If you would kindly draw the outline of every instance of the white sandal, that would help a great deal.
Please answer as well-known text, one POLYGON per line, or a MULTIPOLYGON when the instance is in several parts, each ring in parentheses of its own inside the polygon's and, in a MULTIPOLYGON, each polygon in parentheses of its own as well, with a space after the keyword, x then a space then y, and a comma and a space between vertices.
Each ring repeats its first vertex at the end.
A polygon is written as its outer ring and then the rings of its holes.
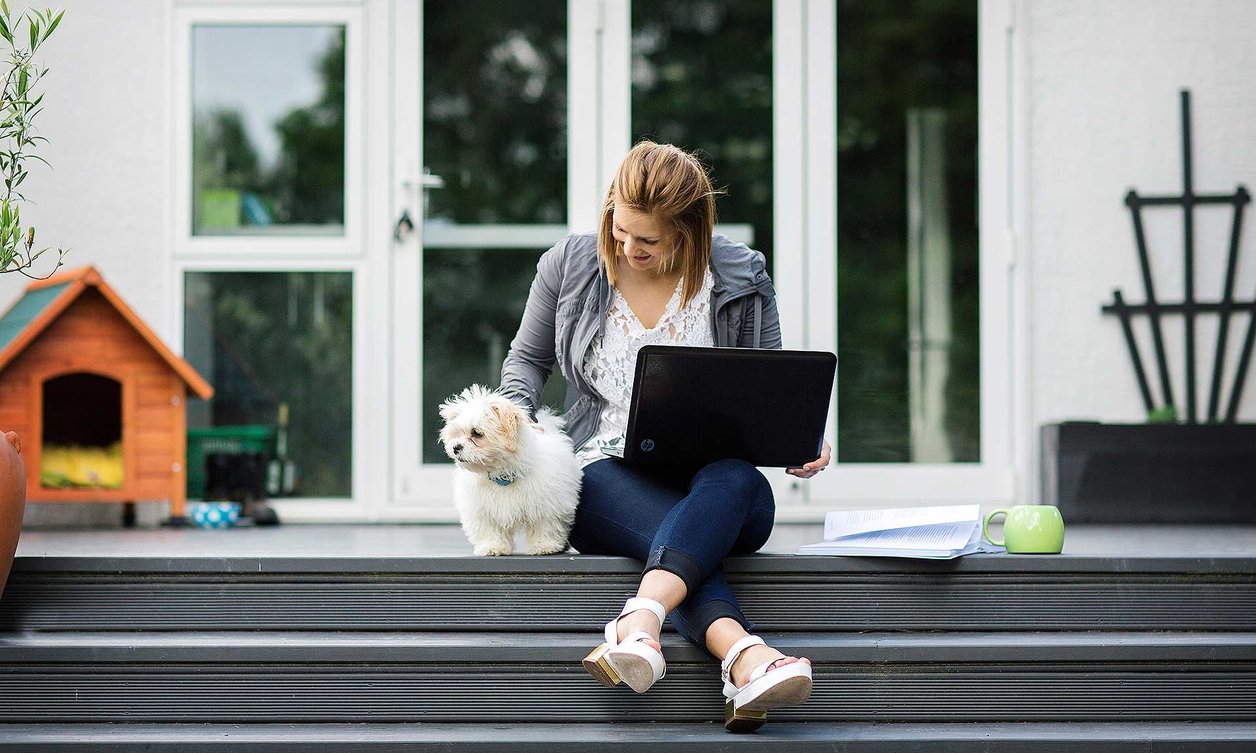
POLYGON ((766 722, 768 709, 799 704, 807 700, 812 689, 812 672, 810 663, 799 661, 784 665, 769 671, 770 666, 786 657, 779 657, 761 664, 752 671, 748 682, 739 689, 731 680, 731 667, 742 651, 751 646, 765 643, 760 636, 748 635, 731 645, 721 665, 721 675, 724 681, 723 693, 726 699, 725 726, 729 732, 750 732, 756 730, 766 722))
POLYGON ((603 685, 611 687, 622 681, 627 683, 636 693, 643 693, 666 674, 666 666, 661 652, 642 642, 641 639, 653 640, 652 636, 643 630, 626 635, 622 641, 617 641, 617 622, 621 616, 640 609, 650 609, 659 619, 661 627, 667 611, 659 601, 642 597, 633 597, 628 600, 618 616, 605 625, 605 641, 582 660, 583 666, 603 685))

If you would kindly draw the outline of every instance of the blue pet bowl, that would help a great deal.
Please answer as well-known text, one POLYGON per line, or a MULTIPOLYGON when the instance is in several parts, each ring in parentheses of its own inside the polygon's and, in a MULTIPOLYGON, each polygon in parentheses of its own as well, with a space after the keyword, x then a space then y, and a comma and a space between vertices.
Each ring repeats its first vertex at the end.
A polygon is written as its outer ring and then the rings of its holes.
POLYGON ((232 526, 239 520, 242 505, 238 502, 226 501, 208 501, 206 502, 192 502, 187 505, 188 516, 195 525, 206 528, 224 528, 232 526))

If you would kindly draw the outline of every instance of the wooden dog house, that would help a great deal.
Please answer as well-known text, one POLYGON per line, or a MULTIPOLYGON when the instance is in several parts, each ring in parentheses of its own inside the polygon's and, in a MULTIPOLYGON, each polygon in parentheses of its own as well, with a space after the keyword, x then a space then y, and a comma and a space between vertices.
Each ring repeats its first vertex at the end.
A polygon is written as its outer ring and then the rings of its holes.
POLYGON ((29 283, 23 294, 0 319, 0 431, 16 431, 21 438, 26 471, 28 502, 132 502, 169 500, 171 518, 183 518, 186 493, 186 400, 189 392, 205 400, 213 396, 213 388, 184 360, 171 351, 104 281, 96 268, 86 266, 29 283), (55 453, 95 453, 96 468, 79 462, 75 469, 88 468, 85 479, 51 469, 51 460, 55 453))

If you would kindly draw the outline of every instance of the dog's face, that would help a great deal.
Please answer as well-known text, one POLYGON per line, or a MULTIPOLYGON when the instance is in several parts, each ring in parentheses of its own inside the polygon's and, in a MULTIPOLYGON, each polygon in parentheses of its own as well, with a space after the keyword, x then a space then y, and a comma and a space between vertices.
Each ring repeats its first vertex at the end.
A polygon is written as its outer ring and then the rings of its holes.
POLYGON ((440 407, 440 415, 445 423, 440 434, 440 439, 448 456, 468 469, 480 472, 491 472, 504 466, 512 465, 519 451, 520 432, 525 429, 526 414, 522 408, 507 398, 480 385, 474 385, 448 400, 440 407))

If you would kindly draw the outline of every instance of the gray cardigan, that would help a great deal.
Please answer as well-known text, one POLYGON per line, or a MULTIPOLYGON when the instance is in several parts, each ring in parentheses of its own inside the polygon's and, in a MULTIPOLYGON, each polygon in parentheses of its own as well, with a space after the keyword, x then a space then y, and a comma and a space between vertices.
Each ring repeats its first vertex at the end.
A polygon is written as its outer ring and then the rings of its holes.
MULTIPOLYGON (((595 335, 602 333, 613 292, 598 260, 596 233, 569 234, 540 257, 519 328, 502 365, 500 392, 526 407, 532 415, 539 406, 542 389, 556 362, 568 385, 565 403, 566 430, 578 451, 594 436, 604 401, 587 380, 580 367, 595 335)), ((716 347, 781 348, 781 337, 774 289, 766 270, 764 255, 721 234, 714 234, 710 262, 714 284, 711 295, 713 337, 716 347)))

